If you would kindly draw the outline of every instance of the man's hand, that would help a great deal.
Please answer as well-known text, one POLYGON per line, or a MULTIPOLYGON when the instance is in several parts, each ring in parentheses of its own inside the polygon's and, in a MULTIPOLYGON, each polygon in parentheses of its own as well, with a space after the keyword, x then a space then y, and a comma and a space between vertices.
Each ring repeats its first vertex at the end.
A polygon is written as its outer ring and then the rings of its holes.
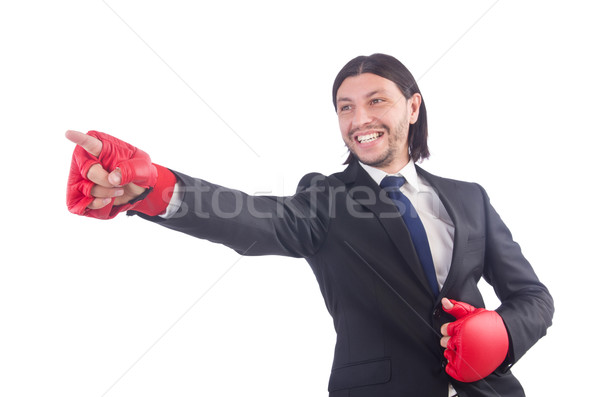
POLYGON ((442 298, 442 304, 445 311, 454 316, 457 320, 451 323, 442 324, 441 331, 442 337, 440 343, 445 348, 444 355, 447 360, 446 371, 452 377, 462 382, 473 382, 484 378, 492 373, 505 359, 508 352, 509 343, 507 331, 502 319, 495 311, 491 311, 481 308, 476 308, 466 303, 442 298))
POLYGON ((69 211, 81 215, 102 219, 114 218, 118 213, 131 209, 153 216, 163 213, 169 201, 176 181, 174 175, 167 169, 152 163, 149 156, 141 150, 123 141, 102 132, 90 131, 87 135, 76 131, 67 131, 66 137, 77 145, 73 153, 71 167, 67 187, 67 204, 69 211), (145 192, 149 193, 143 201, 134 202, 145 192))
MULTIPOLYGON (((90 193, 92 197, 81 199, 90 203, 83 208, 98 209, 105 207, 114 199, 113 205, 118 206, 126 203, 136 198, 144 192, 144 188, 131 183, 121 186, 121 182, 122 178, 120 169, 116 169, 109 173, 99 162, 95 162, 90 157, 90 163, 84 179, 86 179, 93 184, 90 193)), ((77 131, 68 130, 65 135, 67 139, 78 145, 93 157, 97 159, 100 155, 103 146, 102 141, 90 135, 87 135, 77 131)), ((79 180, 85 184, 86 181, 79 180)))

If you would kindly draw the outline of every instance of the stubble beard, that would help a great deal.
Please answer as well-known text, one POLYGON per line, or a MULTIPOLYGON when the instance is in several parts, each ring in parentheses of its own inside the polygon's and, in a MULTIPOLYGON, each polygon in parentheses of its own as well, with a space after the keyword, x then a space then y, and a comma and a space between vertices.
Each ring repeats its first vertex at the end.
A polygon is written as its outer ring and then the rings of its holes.
POLYGON ((388 166, 400 156, 403 154, 399 152, 399 147, 398 143, 402 141, 406 141, 408 133, 408 119, 403 122, 401 121, 393 131, 386 125, 370 126, 366 128, 372 128, 386 130, 384 135, 388 137, 389 141, 387 149, 376 158, 370 160, 359 155, 347 145, 348 150, 362 163, 376 168, 384 168, 388 166))

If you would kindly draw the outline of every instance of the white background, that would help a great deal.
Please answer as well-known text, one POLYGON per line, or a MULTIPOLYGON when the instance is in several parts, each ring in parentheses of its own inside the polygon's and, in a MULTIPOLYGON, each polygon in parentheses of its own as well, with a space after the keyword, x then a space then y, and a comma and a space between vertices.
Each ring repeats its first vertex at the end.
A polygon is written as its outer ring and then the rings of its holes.
MULTIPOLYGON (((581 1, 361 1, 60 1, 3 2, 0 8, 0 141, 2 225, 0 279, 0 396, 325 396, 335 335, 312 272, 304 261, 277 257, 242 258, 229 249, 175 233, 136 218, 122 216, 107 222, 70 215, 65 207, 65 186, 73 145, 64 138, 65 129, 100 130, 117 136, 149 152, 154 161, 182 172, 252 193, 292 194, 301 175, 315 170, 327 174, 341 170, 345 154, 330 96, 331 85, 338 70, 354 56, 384 51, 402 60, 417 78, 429 113, 431 159, 422 166, 439 175, 481 183, 556 300, 556 316, 548 334, 513 368, 530 396, 587 395, 597 389, 598 325, 596 282, 598 278, 597 140, 598 130, 598 24, 593 2, 581 1)), ((487 290, 488 308, 497 305, 487 290)))

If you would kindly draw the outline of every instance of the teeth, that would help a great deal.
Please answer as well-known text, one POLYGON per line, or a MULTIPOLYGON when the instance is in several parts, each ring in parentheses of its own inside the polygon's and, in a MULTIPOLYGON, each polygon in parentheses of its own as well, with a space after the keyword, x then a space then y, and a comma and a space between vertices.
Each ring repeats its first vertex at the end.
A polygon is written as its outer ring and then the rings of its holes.
POLYGON ((381 137, 381 133, 376 132, 376 133, 369 134, 356 137, 360 144, 361 143, 367 143, 376 140, 380 135, 381 137))

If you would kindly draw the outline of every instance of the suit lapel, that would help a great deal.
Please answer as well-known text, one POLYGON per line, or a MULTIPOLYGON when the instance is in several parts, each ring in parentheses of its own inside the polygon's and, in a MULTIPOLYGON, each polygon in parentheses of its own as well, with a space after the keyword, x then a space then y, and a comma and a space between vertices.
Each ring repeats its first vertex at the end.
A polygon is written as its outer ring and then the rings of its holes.
POLYGON ((397 249, 400 255, 419 281, 425 290, 432 294, 425 275, 415 250, 409 233, 396 206, 385 194, 362 167, 357 162, 353 162, 338 178, 347 185, 349 195, 358 203, 373 213, 387 233, 397 249))

